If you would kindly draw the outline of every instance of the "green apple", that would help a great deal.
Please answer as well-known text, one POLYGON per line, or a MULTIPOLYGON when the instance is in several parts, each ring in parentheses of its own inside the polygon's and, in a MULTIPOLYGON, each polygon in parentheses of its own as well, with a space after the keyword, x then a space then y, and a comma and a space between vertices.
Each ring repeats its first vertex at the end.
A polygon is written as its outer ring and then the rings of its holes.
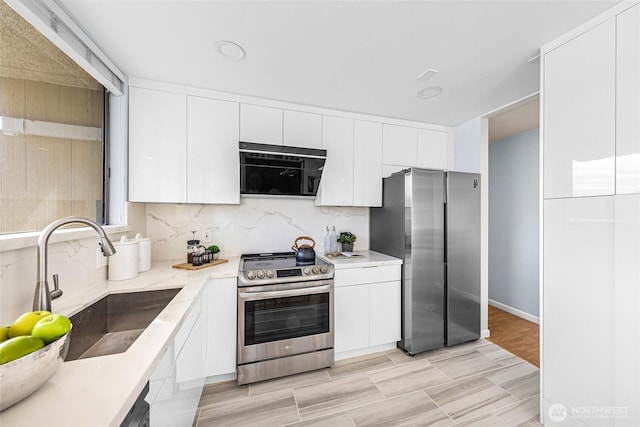
POLYGON ((25 335, 30 335, 33 328, 38 321, 51 314, 49 311, 32 311, 24 314, 17 319, 9 326, 8 337, 12 338, 25 335))
POLYGON ((6 341, 8 338, 8 333, 9 327, 7 326, 3 327, 0 327, 0 343, 6 341))
POLYGON ((66 334, 71 329, 71 323, 69 319, 63 315, 59 314, 52 314, 43 318, 36 323, 31 332, 31 336, 42 339, 47 344, 51 343, 66 334))
POLYGON ((39 338, 35 338, 31 336, 20 336, 12 338, 0 343, 0 365, 13 361, 42 348, 45 344, 43 340, 39 338))

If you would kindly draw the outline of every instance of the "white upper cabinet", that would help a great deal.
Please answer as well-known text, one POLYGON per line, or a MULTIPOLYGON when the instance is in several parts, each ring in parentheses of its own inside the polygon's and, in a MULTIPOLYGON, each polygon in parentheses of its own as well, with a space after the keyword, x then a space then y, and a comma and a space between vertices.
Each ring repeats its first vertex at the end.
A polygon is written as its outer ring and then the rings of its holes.
POLYGON ((284 145, 287 146, 313 148, 321 148, 323 143, 322 138, 322 116, 318 114, 287 110, 284 110, 284 145))
POLYGON ((283 145, 283 109, 246 104, 240 104, 240 140, 244 142, 249 142, 270 144, 283 145))
POLYGON ((316 200, 316 205, 343 206, 353 206, 354 186, 354 154, 353 150, 354 142, 354 120, 350 119, 328 116, 322 116, 322 148, 327 149, 327 158, 322 175, 319 191, 316 200))
POLYGON ((159 91, 135 87, 130 87, 129 92, 129 200, 135 202, 186 202, 186 171, 187 157, 186 153, 187 121, 187 96, 183 94, 159 91))
POLYGON ((449 136, 449 132, 438 131, 423 129, 419 129, 417 137, 417 162, 416 166, 421 168, 436 169, 448 169, 449 136))
POLYGON ((640 34, 640 5, 636 5, 617 16, 617 54, 616 129, 616 194, 640 193, 640 34))
POLYGON ((544 59, 543 97, 544 179, 544 198, 552 198, 610 195, 615 193, 616 119, 616 38, 615 19, 612 18, 545 54, 544 59))
POLYGON ((383 124, 383 163, 393 165, 415 165, 416 161, 418 134, 418 129, 410 127, 386 124, 383 124))
POLYGON ((366 206, 377 207, 382 206, 382 172, 383 128, 382 124, 368 121, 354 120, 354 128, 353 155, 354 159, 353 180, 353 206, 366 206))
POLYGON ((224 101, 199 97, 188 96, 187 156, 187 203, 206 203, 239 204, 239 157, 238 153, 239 123, 239 103, 224 101))
POLYGON ((322 132, 323 136, 323 148, 327 150, 327 157, 316 202, 316 205, 335 206, 359 206, 363 207, 382 206, 382 124, 378 123, 331 116, 323 116, 322 132))

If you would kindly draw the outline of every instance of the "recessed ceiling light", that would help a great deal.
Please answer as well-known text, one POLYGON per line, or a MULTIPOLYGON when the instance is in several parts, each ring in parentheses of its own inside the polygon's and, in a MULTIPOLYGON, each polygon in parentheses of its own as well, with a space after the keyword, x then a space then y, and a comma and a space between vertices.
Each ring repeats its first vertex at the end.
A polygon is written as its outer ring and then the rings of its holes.
POLYGON ((426 99, 434 97, 439 95, 442 91, 442 87, 438 86, 431 86, 433 87, 428 87, 421 90, 417 93, 417 97, 419 98, 426 99))
POLYGON ((429 68, 419 75, 417 76, 417 80, 421 80, 425 81, 428 80, 433 77, 438 73, 438 70, 433 69, 429 68))
POLYGON ((246 55, 245 50, 239 45, 235 43, 230 41, 223 40, 216 42, 216 48, 219 54, 226 59, 236 61, 240 61, 244 59, 246 55))

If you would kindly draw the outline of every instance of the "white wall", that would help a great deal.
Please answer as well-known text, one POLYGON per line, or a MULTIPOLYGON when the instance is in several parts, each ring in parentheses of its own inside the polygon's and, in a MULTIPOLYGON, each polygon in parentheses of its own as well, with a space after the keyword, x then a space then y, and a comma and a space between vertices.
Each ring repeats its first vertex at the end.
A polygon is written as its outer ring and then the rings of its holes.
POLYGON ((519 315, 527 314, 529 320, 536 320, 539 316, 539 129, 537 128, 489 144, 489 278, 489 300, 491 304, 519 315))
POLYGON ((480 173, 482 185, 481 190, 481 290, 480 294, 481 314, 480 324, 482 337, 489 336, 488 323, 488 190, 489 186, 488 165, 488 118, 479 117, 455 127, 454 134, 454 171, 480 173))
POLYGON ((481 172, 481 151, 482 147, 481 140, 481 136, 483 132, 483 119, 479 117, 462 124, 456 127, 454 131, 454 170, 462 172, 470 172, 477 173, 481 172))

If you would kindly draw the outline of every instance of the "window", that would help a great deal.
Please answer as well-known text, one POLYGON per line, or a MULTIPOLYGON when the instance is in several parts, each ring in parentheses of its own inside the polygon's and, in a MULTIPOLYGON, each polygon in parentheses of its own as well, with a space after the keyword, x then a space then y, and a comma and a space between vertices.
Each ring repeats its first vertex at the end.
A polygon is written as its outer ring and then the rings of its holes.
POLYGON ((2 52, 0 56, 0 199, 0 234, 14 233, 41 230, 54 219, 70 215, 87 217, 103 224, 105 184, 104 164, 105 154, 104 132, 105 90, 100 84, 3 2, 0 2, 2 52))

